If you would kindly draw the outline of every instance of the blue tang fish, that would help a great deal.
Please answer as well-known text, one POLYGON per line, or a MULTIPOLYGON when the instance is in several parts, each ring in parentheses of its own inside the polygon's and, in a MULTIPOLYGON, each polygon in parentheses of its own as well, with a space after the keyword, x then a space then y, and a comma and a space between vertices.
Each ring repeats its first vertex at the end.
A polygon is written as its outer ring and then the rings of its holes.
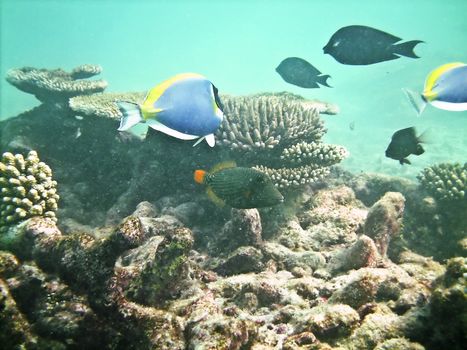
POLYGON ((437 108, 450 111, 463 111, 467 110, 467 65, 459 62, 455 62, 442 65, 429 73, 426 79, 423 93, 418 93, 407 89, 403 89, 419 116, 422 113, 428 103, 437 108))
POLYGON ((179 139, 188 140, 199 139, 193 146, 205 139, 212 148, 215 144, 214 133, 221 124, 223 117, 222 105, 218 95, 218 90, 211 82, 201 75, 193 73, 183 73, 173 77, 152 88, 141 105, 129 102, 117 101, 118 107, 123 115, 118 130, 124 131, 139 123, 145 123, 152 128, 179 139))

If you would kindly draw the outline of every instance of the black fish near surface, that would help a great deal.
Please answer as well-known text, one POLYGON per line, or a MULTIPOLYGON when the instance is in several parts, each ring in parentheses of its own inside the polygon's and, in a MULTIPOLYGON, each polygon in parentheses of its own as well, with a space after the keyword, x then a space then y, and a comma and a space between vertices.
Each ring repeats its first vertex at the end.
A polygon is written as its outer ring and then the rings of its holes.
POLYGON ((393 159, 398 160, 401 165, 406 164, 411 164, 407 157, 412 154, 417 155, 422 155, 425 151, 421 144, 423 142, 423 135, 416 136, 416 131, 414 127, 410 127, 408 128, 402 129, 395 132, 392 137, 391 141, 387 148, 385 152, 386 157, 393 159))
POLYGON ((232 207, 240 209, 247 209, 273 206, 283 202, 283 197, 267 175, 255 169, 243 167, 236 167, 234 163, 224 163, 217 166, 209 172, 202 170, 196 170, 194 174, 194 178, 196 182, 207 186, 207 192, 209 197, 217 204, 222 205, 227 204, 232 207))
POLYGON ((330 87, 326 81, 331 75, 322 75, 320 71, 311 64, 305 60, 297 57, 288 57, 282 61, 276 69, 276 72, 287 82, 294 85, 305 88, 317 88, 321 87, 318 84, 325 86, 330 87))
POLYGON ((353 65, 368 65, 385 61, 397 59, 403 56, 414 58, 419 58, 413 51, 416 45, 424 41, 415 40, 399 43, 402 39, 393 35, 377 29, 365 26, 357 25, 352 25, 341 28, 333 34, 329 41, 323 49, 325 54, 329 54, 342 64, 353 65))

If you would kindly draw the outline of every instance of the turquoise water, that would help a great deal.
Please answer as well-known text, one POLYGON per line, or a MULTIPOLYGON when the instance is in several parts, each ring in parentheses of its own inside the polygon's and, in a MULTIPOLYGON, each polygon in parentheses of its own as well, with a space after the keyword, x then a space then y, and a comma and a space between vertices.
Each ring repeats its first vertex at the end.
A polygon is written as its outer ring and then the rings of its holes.
MULTIPOLYGON (((0 0, 1 48, 1 77, 5 76, 7 69, 26 66, 70 69, 84 63, 100 64, 105 70, 101 75, 109 84, 107 91, 144 91, 174 74, 189 71, 198 72, 210 78, 222 92, 239 95, 267 91, 289 91, 307 97, 337 103, 342 111, 338 116, 324 116, 328 130, 325 141, 346 146, 352 155, 341 164, 351 171, 378 171, 412 178, 427 165, 445 161, 464 161, 467 153, 467 112, 448 112, 428 106, 421 118, 417 117, 401 91, 402 86, 420 90, 428 72, 442 64, 454 61, 467 62, 467 4, 466 0, 438 1, 265 1, 50 1, 0 0), (350 24, 368 25, 383 30, 407 40, 424 40, 414 49, 421 59, 402 58, 369 66, 349 66, 338 63, 331 56, 323 54, 322 48, 337 29, 350 24), (275 68, 285 57, 298 56, 310 62, 324 73, 333 76, 329 81, 333 88, 305 89, 288 84, 275 72, 275 68), (385 158, 384 152, 395 130, 415 125, 419 132, 430 129, 430 143, 426 145, 426 153, 419 157, 411 156, 412 166, 400 166, 397 161, 385 158), (353 122, 356 128, 350 131, 349 124, 353 122)), ((18 90, 2 79, 0 86, 0 119, 11 117, 38 104, 35 98, 18 90)))

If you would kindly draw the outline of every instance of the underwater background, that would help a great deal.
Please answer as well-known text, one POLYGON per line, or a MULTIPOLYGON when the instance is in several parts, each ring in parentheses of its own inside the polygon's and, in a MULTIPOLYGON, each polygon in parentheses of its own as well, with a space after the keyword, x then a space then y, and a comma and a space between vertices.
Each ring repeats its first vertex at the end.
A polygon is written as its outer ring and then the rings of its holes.
POLYGON ((430 107, 418 118, 400 88, 406 87, 418 91, 422 90, 426 75, 434 68, 449 62, 466 62, 467 2, 461 0, 441 1, 346 1, 342 0, 320 1, 180 1, 88 1, 84 0, 52 1, 0 0, 0 15, 0 99, 0 120, 12 117, 40 103, 33 96, 22 93, 6 82, 4 78, 8 69, 25 66, 70 69, 82 63, 100 64, 104 70, 101 77, 109 82, 106 92, 146 91, 164 79, 181 72, 198 72, 210 78, 223 94, 243 95, 265 91, 272 92, 289 91, 309 98, 335 103, 341 108, 338 115, 325 117, 326 132, 325 141, 346 146, 351 155, 340 164, 352 172, 373 171, 412 178, 426 166, 443 161, 464 161, 467 153, 467 121, 465 112, 450 112, 430 107), (405 57, 368 66, 352 66, 339 64, 329 55, 323 55, 322 48, 337 29, 350 24, 367 25, 399 36, 404 40, 423 40, 415 49, 419 59, 405 57), (274 71, 281 61, 290 56, 300 57, 310 62, 323 73, 333 76, 328 81, 333 88, 305 89, 287 83, 274 71), (424 155, 411 157, 412 165, 401 166, 397 161, 385 157, 384 152, 394 131, 414 125, 419 133, 429 130, 429 138, 424 155))

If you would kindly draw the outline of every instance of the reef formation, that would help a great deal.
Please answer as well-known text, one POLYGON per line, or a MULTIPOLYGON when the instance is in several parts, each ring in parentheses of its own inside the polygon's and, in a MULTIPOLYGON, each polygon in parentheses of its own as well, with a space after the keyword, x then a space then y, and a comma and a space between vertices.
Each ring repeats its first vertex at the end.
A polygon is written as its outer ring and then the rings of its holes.
POLYGON ((42 216, 51 218, 56 220, 55 212, 58 207, 57 202, 59 198, 56 187, 58 183, 52 179, 52 172, 49 166, 39 160, 37 153, 31 150, 25 158, 22 154, 14 154, 6 152, 2 155, 0 163, 0 233, 4 233, 8 227, 28 218, 35 216, 42 216))
MULTIPOLYGON (((48 213, 49 209, 8 226, 8 237, 17 237, 14 245, 0 239, 0 342, 4 348, 55 349, 310 349, 322 350, 369 349, 463 349, 467 308, 465 288, 466 261, 464 252, 444 249, 442 256, 426 257, 430 244, 418 244, 417 235, 422 232, 425 241, 436 241, 437 229, 461 228, 460 219, 450 216, 448 206, 458 207, 462 201, 443 203, 426 184, 439 180, 426 171, 422 173, 420 183, 376 174, 353 175, 333 167, 346 153, 342 147, 321 143, 325 129, 319 114, 337 110, 329 104, 308 101, 291 94, 265 94, 242 97, 224 96, 228 121, 218 132, 219 145, 212 149, 204 145, 196 146, 150 131, 145 140, 116 132, 118 117, 114 99, 141 101, 143 93, 74 95, 66 104, 47 103, 0 124, 0 152, 8 152, 1 165, 40 156, 53 170, 53 176, 41 166, 50 190, 58 183, 60 194, 56 220, 48 213), (287 190, 285 203, 273 208, 241 210, 215 207, 192 182, 192 171, 225 159, 235 160, 241 165, 269 168, 273 177, 284 169, 313 168, 304 181, 283 177, 276 184, 287 190), (439 216, 438 227, 425 218, 439 216), (241 115, 249 116, 248 122, 242 121, 241 115)), ((463 179, 458 165, 438 167, 451 174, 441 178, 445 189, 452 185, 461 190, 453 176, 463 179)), ((458 244, 457 234, 450 238, 458 244)), ((54 191, 46 193, 57 199, 54 191)))

